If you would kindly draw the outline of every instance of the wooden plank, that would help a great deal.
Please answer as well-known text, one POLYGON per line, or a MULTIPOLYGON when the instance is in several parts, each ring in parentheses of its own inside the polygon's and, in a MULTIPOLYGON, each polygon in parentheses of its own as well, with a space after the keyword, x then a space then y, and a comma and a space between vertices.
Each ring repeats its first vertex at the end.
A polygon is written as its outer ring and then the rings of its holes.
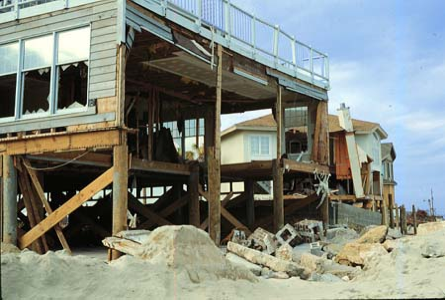
POLYGON ((327 166, 322 165, 314 163, 308 163, 298 162, 288 159, 283 159, 283 161, 284 169, 289 173, 295 172, 308 173, 313 174, 316 170, 318 173, 325 174, 329 174, 330 172, 329 167, 327 166))
POLYGON ((113 179, 113 167, 105 172, 69 200, 38 224, 25 234, 19 239, 19 248, 25 248, 48 231, 58 223, 66 216, 70 214, 95 195, 99 191, 103 189, 111 183, 113 179))
POLYGON ((227 220, 234 226, 238 229, 244 229, 247 233, 249 236, 251 233, 251 232, 248 227, 243 224, 238 220, 226 209, 222 207, 221 208, 222 216, 227 220))
MULTIPOLYGON (((27 175, 22 172, 19 172, 18 177, 21 192, 22 192, 25 207, 27 212, 27 216, 29 223, 30 227, 34 227, 37 225, 36 218, 33 207, 31 201, 31 192, 29 191, 29 187, 27 186, 25 182, 25 176, 27 175)), ((44 253, 43 249, 43 244, 42 239, 39 238, 39 239, 34 242, 32 247, 37 253, 42 254, 44 253)))
POLYGON ((160 173, 169 174, 189 176, 191 173, 191 169, 190 165, 165 162, 155 161, 149 161, 136 158, 132 159, 130 170, 138 170, 148 172, 160 173))
MULTIPOLYGON (((30 177, 35 190, 38 197, 42 203, 47 214, 50 215, 54 212, 53 211, 50 205, 45 196, 45 194, 35 171, 28 160, 24 158, 23 160, 23 164, 27 171, 30 177)), ((55 225, 54 229, 61 244, 64 249, 71 255, 71 250, 65 237, 60 226, 59 225, 55 225)))
MULTIPOLYGON (((158 215, 162 218, 166 218, 172 214, 177 210, 187 204, 189 200, 189 196, 185 195, 174 202, 161 211, 160 211, 158 215)), ((146 229, 153 226, 155 224, 157 224, 151 219, 149 219, 139 226, 139 228, 146 229)))
POLYGON ((26 139, 7 141, 0 143, 0 150, 4 146, 4 153, 11 155, 17 155, 39 153, 67 150, 72 150, 99 147, 108 147, 120 144, 120 130, 110 130, 108 131, 102 131, 78 133, 73 133, 58 135, 35 137, 30 137, 26 139))
POLYGON ((137 199, 131 194, 129 192, 128 203, 129 208, 133 210, 151 220, 155 223, 160 226, 167 225, 172 225, 172 223, 155 213, 150 209, 145 206, 137 199))
MULTIPOLYGON (((231 199, 233 195, 233 192, 231 192, 222 200, 221 204, 221 208, 225 208, 232 199, 231 199)), ((208 227, 209 216, 200 224, 200 228, 203 230, 207 229, 208 227)), ((200 188, 199 191, 202 196, 206 198, 209 197, 209 194, 205 192, 200 188)))

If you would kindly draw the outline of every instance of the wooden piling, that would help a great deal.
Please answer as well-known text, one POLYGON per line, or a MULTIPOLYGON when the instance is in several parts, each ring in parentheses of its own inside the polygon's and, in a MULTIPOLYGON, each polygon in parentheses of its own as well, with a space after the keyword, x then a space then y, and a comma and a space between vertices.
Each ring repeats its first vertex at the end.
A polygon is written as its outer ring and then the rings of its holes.
MULTIPOLYGON (((114 166, 113 179, 113 211, 112 234, 114 234, 127 229, 128 192, 128 147, 126 141, 126 134, 124 133, 122 138, 123 140, 123 145, 115 146, 113 150, 113 162, 114 166)), ((112 259, 117 259, 121 254, 117 250, 112 250, 112 259)))
POLYGON ((189 177, 188 183, 189 203, 189 223, 197 227, 200 227, 200 211, 199 186, 199 167, 195 166, 189 177))
POLYGON ((282 88, 278 83, 277 90, 276 110, 277 136, 277 142, 276 159, 272 161, 273 189, 273 228, 274 232, 279 231, 284 225, 284 210, 283 187, 283 170, 281 165, 282 135, 282 114, 283 116, 282 107, 282 88))
POLYGON ((414 235, 417 235, 417 217, 416 212, 415 205, 412 205, 412 211, 413 221, 414 235))
POLYGON ((246 180, 244 183, 244 190, 247 195, 246 208, 246 212, 247 224, 248 228, 252 231, 254 230, 255 216, 255 206, 254 201, 255 203, 254 196, 254 184, 253 180, 246 180))
POLYGON ((221 143, 220 128, 221 124, 220 120, 221 116, 222 92, 223 50, 222 45, 218 44, 217 47, 217 52, 218 62, 216 78, 216 99, 214 117, 214 132, 213 147, 208 148, 208 186, 209 197, 208 201, 209 223, 209 233, 212 240, 218 245, 220 244, 221 236, 221 206, 220 202, 221 178, 221 173, 220 169, 221 161, 221 151, 220 153, 221 143))
POLYGON ((17 246, 17 172, 14 166, 13 157, 5 155, 3 155, 3 163, 2 190, 3 194, 2 199, 2 236, 3 242, 12 244, 17 246))

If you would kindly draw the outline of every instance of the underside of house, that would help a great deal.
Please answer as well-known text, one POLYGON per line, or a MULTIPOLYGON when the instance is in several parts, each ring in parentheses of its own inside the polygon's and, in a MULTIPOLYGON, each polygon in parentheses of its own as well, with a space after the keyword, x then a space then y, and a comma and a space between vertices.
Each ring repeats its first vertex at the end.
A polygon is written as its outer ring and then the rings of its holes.
POLYGON ((327 129, 329 76, 328 56, 300 42, 279 28, 248 14, 228 1, 190 0, 109 1, 77 0, 34 1, 4 2, 0 8, 0 88, 2 99, 0 118, 0 144, 2 184, 2 241, 17 243, 20 248, 31 247, 39 253, 62 247, 67 250, 72 246, 99 245, 103 238, 128 228, 128 218, 133 228, 150 229, 160 225, 191 224, 208 231, 217 244, 236 227, 252 231, 259 226, 277 231, 300 210, 314 203, 313 212, 328 222, 329 133, 327 129), (276 159, 221 165, 220 115, 271 108, 277 122, 276 159), (273 180, 273 200, 258 202, 253 199, 255 181, 273 180), (245 182, 245 191, 221 193, 221 183, 245 182), (284 118, 305 110, 310 122, 303 131, 299 118, 284 118), (305 161, 296 160, 298 155, 307 156, 305 161))

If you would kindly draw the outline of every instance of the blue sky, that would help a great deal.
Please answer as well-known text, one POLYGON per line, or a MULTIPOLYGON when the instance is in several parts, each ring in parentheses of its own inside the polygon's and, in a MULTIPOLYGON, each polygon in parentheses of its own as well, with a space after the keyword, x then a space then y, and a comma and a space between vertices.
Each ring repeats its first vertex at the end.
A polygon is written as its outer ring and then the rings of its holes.
MULTIPOLYGON (((350 107, 353 118, 380 123, 390 137, 386 140, 394 143, 397 154, 395 165, 395 177, 398 184, 396 188, 396 202, 406 204, 407 210, 414 204, 420 208, 428 208, 427 203, 422 201, 430 196, 430 187, 434 190, 435 207, 438 213, 445 213, 445 14, 444 1, 384 0, 369 1, 347 0, 283 0, 279 1, 263 0, 231 0, 239 6, 274 24, 279 24, 286 32, 295 35, 297 39, 329 55, 331 84, 329 110, 333 115, 343 101, 350 107)), ((265 114, 265 111, 223 117, 222 124, 224 129, 235 122, 265 114)))

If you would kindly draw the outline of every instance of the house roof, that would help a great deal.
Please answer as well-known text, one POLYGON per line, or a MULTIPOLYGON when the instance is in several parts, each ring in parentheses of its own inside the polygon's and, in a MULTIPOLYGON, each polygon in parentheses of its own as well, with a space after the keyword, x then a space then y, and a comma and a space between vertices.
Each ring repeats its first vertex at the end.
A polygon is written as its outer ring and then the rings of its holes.
MULTIPOLYGON (((238 123, 233 126, 222 132, 222 136, 230 133, 236 130, 244 130, 242 129, 251 130, 257 130, 260 128, 272 130, 276 129, 276 122, 272 114, 269 114, 264 116, 249 120, 238 123)), ((367 133, 371 132, 378 131, 382 139, 387 138, 387 134, 380 125, 381 124, 353 119, 352 119, 354 130, 358 133, 367 133)), ((344 131, 344 129, 340 127, 339 122, 338 116, 334 115, 328 115, 329 132, 332 133, 337 132, 344 131)))
POLYGON ((392 160, 390 161, 394 161, 396 158, 396 154, 393 143, 389 142, 390 143, 382 143, 381 146, 382 160, 384 160, 388 158, 392 160))

